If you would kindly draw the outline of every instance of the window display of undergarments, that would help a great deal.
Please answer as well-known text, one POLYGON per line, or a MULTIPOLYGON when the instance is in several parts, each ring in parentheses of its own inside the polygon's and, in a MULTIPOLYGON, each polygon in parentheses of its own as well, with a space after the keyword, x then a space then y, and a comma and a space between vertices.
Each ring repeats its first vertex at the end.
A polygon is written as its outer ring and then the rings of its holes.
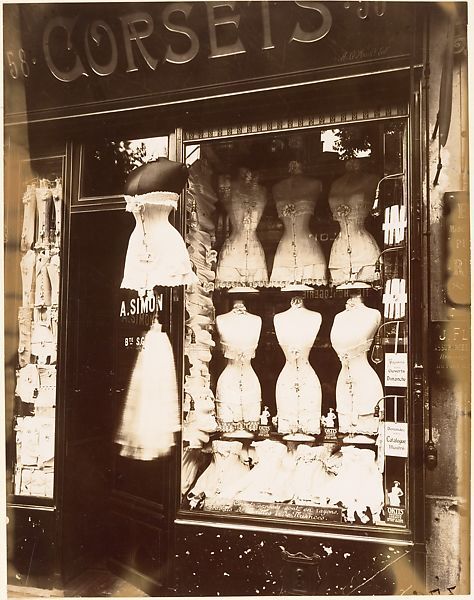
POLYGON ((284 232, 276 251, 269 285, 279 287, 295 284, 323 285, 327 283, 326 268, 326 260, 319 243, 310 230, 309 225, 310 218, 314 214, 316 205, 322 190, 322 185, 319 180, 303 175, 303 168, 301 163, 297 161, 291 161, 289 167, 290 177, 276 184, 273 188, 273 195, 279 216, 284 226, 284 232))
POLYGON ((345 310, 335 316, 330 336, 331 342, 341 362, 341 370, 338 377, 336 387, 336 407, 340 431, 349 434, 355 434, 376 435, 380 419, 374 415, 376 405, 384 394, 382 384, 378 375, 368 362, 367 354, 381 322, 380 312, 365 305, 360 295, 355 295, 347 300, 345 310))
POLYGON ((230 221, 231 232, 219 253, 215 284, 217 288, 252 287, 266 286, 268 282, 268 275, 263 248, 257 236, 256 230, 263 213, 267 200, 265 188, 258 183, 258 177, 249 168, 240 168, 238 178, 233 180, 226 176, 222 177, 219 186, 222 198, 222 202, 230 221))
POLYGON ((170 212, 177 209, 180 192, 186 183, 188 172, 185 165, 161 157, 156 161, 150 162, 135 169, 131 172, 125 185, 126 210, 135 216, 135 227, 129 239, 121 287, 138 291, 142 293, 156 286, 176 286, 197 283, 197 277, 193 271, 185 243, 179 232, 169 221, 170 212))
POLYGON ((391 316, 383 311, 390 299, 377 280, 387 275, 408 282, 405 249, 384 243, 384 225, 378 217, 368 218, 377 192, 382 209, 393 205, 400 190, 388 185, 376 191, 382 173, 403 171, 403 126, 397 121, 318 127, 317 120, 305 130, 294 130, 296 120, 270 132, 244 133, 204 138, 197 129, 184 143, 184 155, 195 175, 186 194, 186 241, 199 283, 186 291, 183 334, 184 364, 181 509, 207 512, 206 519, 231 513, 234 520, 247 518, 313 525, 343 526, 348 529, 408 527, 405 513, 396 522, 389 513, 387 492, 396 480, 407 490, 408 458, 393 454, 386 437, 385 419, 401 422, 387 397, 406 398, 402 378, 388 377, 397 367, 392 350, 391 316), (377 361, 369 362, 368 353, 377 335, 377 361), (384 155, 389 147, 391 154, 389 163, 384 155))
POLYGON ((23 223, 19 245, 21 256, 19 263, 21 278, 21 304, 18 308, 18 365, 16 371, 15 395, 20 398, 22 407, 14 418, 14 426, 17 441, 15 463, 12 470, 14 479, 13 488, 15 494, 46 497, 52 497, 54 484, 55 411, 56 403, 57 351, 60 279, 60 236, 62 224, 62 179, 58 175, 62 170, 62 159, 43 158, 25 163, 26 175, 22 196, 23 206, 23 223))
POLYGON ((360 160, 351 159, 346 162, 346 173, 332 184, 329 197, 329 204, 334 219, 339 223, 340 229, 339 233, 332 245, 329 261, 329 267, 332 283, 336 285, 355 281, 372 282, 377 280, 376 263, 380 256, 380 250, 375 238, 365 229, 365 221, 373 204, 379 178, 375 175, 363 172, 360 160))
POLYGON ((251 364, 259 340, 262 322, 260 317, 249 313, 242 301, 235 301, 231 311, 216 317, 217 330, 219 334, 222 351, 227 361, 227 365, 220 375, 216 387, 216 403, 217 419, 220 430, 234 437, 252 437, 251 432, 257 431, 261 410, 261 389, 259 380, 251 364))
POLYGON ((321 401, 322 395, 320 381, 309 361, 309 354, 319 330, 322 319, 320 314, 305 308, 302 298, 297 296, 292 299, 290 308, 274 317, 275 332, 279 343, 285 355, 286 363, 277 380, 275 393, 278 415, 278 432, 287 434, 288 439, 311 439, 311 434, 320 434, 321 401))

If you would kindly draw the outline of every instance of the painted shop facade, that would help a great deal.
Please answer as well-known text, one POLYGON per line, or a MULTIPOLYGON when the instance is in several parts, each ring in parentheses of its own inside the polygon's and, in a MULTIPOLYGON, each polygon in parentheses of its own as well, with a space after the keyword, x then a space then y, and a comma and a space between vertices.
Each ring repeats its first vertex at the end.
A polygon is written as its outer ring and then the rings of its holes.
POLYGON ((466 2, 204 2, 13 4, 4 5, 5 206, 5 380, 7 452, 8 578, 17 585, 53 588, 101 562, 151 595, 353 595, 469 592, 470 320, 466 2))

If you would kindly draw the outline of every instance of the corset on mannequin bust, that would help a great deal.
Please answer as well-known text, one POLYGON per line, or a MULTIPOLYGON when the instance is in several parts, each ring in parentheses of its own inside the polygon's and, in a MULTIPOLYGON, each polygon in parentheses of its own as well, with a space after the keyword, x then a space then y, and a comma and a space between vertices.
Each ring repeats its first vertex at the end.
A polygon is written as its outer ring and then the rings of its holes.
POLYGON ((290 164, 290 177, 276 184, 273 188, 273 194, 279 216, 284 226, 284 232, 276 251, 269 285, 276 286, 283 286, 294 283, 323 285, 327 282, 326 271, 326 262, 321 247, 309 229, 309 222, 314 212, 316 204, 322 190, 322 185, 319 180, 302 175, 301 164, 293 160, 290 164))
POLYGON ((319 313, 306 309, 301 298, 296 297, 291 300, 291 307, 287 310, 274 316, 274 327, 278 341, 285 355, 286 362, 277 380, 276 387, 276 399, 278 418, 278 432, 288 434, 319 434, 320 430, 321 404, 321 387, 319 379, 309 362, 308 358, 321 324, 322 319, 319 313))
POLYGON ((169 192, 154 192, 135 196, 125 196, 126 202, 126 210, 133 213, 136 221, 135 228, 130 236, 121 287, 136 290, 140 292, 151 289, 155 286, 175 286, 196 283, 197 278, 193 271, 187 250, 184 241, 179 233, 171 224, 168 219, 171 210, 176 209, 179 197, 177 193, 169 192))
POLYGON ((220 429, 225 432, 230 433, 241 430, 248 431, 257 431, 261 409, 261 389, 259 380, 251 364, 260 336, 262 321, 259 316, 248 313, 243 302, 235 300, 233 309, 229 312, 216 317, 217 330, 220 336, 222 351, 227 360, 227 364, 218 379, 216 389, 216 405, 217 419, 220 429))
POLYGON ((41 180, 39 187, 35 189, 38 220, 37 235, 36 244, 39 246, 43 246, 49 242, 50 217, 52 194, 47 180, 41 180))
POLYGON ((268 276, 264 252, 261 244, 257 237, 256 230, 266 204, 266 192, 249 169, 240 168, 238 179, 230 181, 228 177, 221 178, 219 185, 221 191, 224 207, 228 215, 231 227, 231 233, 225 241, 219 254, 215 283, 218 288, 242 286, 254 287, 268 285, 268 276))
POLYGON ((36 195, 35 186, 29 184, 23 196, 24 211, 23 216, 23 222, 20 246, 21 251, 24 252, 30 249, 34 241, 36 206, 36 195))
POLYGON ((380 255, 380 250, 374 238, 365 228, 365 220, 373 204, 378 179, 377 175, 362 173, 360 169, 360 162, 356 160, 348 160, 346 164, 347 173, 332 183, 329 198, 329 205, 334 219, 339 223, 340 231, 333 243, 330 254, 329 265, 332 282, 336 285, 354 280, 368 282, 376 280, 375 264, 380 255))
POLYGON ((367 353, 371 346, 372 341, 381 321, 381 316, 378 310, 365 306, 360 296, 355 296, 347 301, 345 310, 335 316, 330 336, 331 342, 341 361, 341 370, 338 377, 336 387, 336 409, 338 414, 339 430, 345 433, 376 434, 378 426, 378 418, 374 416, 375 406, 383 396, 383 387, 377 374, 368 362, 367 353))

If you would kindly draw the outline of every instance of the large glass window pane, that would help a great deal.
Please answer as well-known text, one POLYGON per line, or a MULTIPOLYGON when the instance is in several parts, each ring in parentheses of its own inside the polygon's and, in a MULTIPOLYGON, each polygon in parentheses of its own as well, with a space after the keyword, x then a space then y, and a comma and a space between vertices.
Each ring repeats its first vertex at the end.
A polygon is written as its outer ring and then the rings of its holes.
POLYGON ((406 527, 409 404, 407 373, 408 334, 406 324, 408 290, 406 263, 407 205, 405 166, 405 119, 337 127, 213 140, 185 145, 185 158, 191 169, 186 199, 189 221, 187 244, 200 284, 186 291, 185 374, 182 487, 182 508, 201 513, 228 513, 353 526, 406 527))

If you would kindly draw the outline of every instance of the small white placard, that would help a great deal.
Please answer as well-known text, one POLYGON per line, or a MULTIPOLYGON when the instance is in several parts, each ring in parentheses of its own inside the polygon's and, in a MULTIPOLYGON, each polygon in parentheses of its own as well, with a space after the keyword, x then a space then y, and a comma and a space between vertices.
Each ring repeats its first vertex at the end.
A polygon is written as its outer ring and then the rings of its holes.
POLYGON ((385 386, 402 387, 407 387, 408 373, 408 366, 407 353, 400 352, 402 353, 385 353, 385 386))
POLYGON ((385 456, 408 457, 408 424, 403 422, 398 423, 392 422, 385 422, 384 433, 384 442, 385 456))

